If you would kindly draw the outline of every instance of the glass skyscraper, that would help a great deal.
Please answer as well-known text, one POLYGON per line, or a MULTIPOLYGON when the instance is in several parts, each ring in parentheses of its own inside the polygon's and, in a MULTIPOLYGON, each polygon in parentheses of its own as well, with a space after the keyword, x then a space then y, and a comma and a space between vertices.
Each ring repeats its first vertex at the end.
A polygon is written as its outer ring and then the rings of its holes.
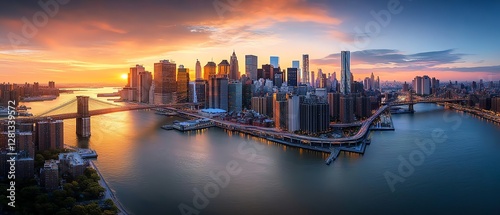
POLYGON ((342 51, 341 54, 341 85, 340 90, 341 94, 345 95, 349 95, 351 92, 351 81, 352 75, 350 69, 350 51, 342 51))
POLYGON ((277 56, 271 56, 270 59, 270 63, 273 67, 274 68, 278 68, 279 66, 279 57, 277 56))

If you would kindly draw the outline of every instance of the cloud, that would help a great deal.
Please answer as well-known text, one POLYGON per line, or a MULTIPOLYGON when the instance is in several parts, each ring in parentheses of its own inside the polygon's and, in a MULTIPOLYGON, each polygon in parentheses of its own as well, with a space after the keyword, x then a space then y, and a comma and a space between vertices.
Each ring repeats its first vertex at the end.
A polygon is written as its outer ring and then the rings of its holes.
MULTIPOLYGON (((455 53, 453 49, 417 53, 413 54, 404 54, 397 50, 391 49, 369 49, 371 50, 366 50, 351 52, 351 60, 353 64, 390 65, 394 67, 400 66, 401 67, 405 66, 422 67, 420 66, 429 67, 459 62, 465 54, 455 53)), ((340 53, 334 53, 336 54, 331 54, 321 59, 314 59, 310 62, 321 65, 327 65, 329 64, 340 65, 340 53)))

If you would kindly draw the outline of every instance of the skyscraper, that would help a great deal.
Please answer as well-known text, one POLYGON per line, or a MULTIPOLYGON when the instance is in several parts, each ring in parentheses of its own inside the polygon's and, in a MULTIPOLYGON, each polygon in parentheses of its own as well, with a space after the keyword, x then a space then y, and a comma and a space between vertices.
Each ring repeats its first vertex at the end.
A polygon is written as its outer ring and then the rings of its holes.
POLYGON ((297 70, 297 80, 298 84, 301 83, 301 77, 300 77, 301 75, 300 70, 301 72, 300 67, 300 61, 296 60, 292 61, 292 68, 296 68, 297 70))
POLYGON ((311 96, 311 98, 307 99, 302 103, 300 105, 300 129, 307 133, 317 133, 327 131, 329 128, 330 117, 329 116, 329 107, 328 103, 324 102, 325 101, 318 100, 316 96, 311 96))
POLYGON ((354 120, 354 103, 353 98, 349 95, 344 95, 340 97, 340 112, 339 117, 340 122, 345 123, 352 123, 354 120))
POLYGON ((218 73, 216 74, 221 75, 229 75, 230 71, 230 65, 228 61, 226 60, 222 60, 221 63, 218 64, 218 73))
POLYGON ((274 78, 274 67, 272 65, 268 64, 264 65, 262 65, 263 73, 263 77, 266 81, 266 79, 273 80, 274 78))
POLYGON ((328 100, 330 111, 329 111, 331 119, 334 121, 335 121, 339 120, 340 108, 340 94, 337 92, 333 93, 328 93, 328 100))
POLYGON ((176 64, 167 60, 162 60, 158 63, 154 63, 154 83, 155 87, 154 98, 154 102, 157 104, 169 104, 177 102, 177 97, 176 93, 177 89, 176 76, 176 64))
POLYGON ((183 65, 180 65, 178 69, 177 82, 177 102, 180 103, 187 103, 188 101, 188 97, 189 77, 189 69, 184 67, 183 65))
POLYGON ((374 75, 372 71, 370 79, 370 85, 369 90, 375 90, 375 80, 376 82, 374 75))
POLYGON ((153 79, 151 72, 146 72, 148 71, 139 73, 139 77, 138 96, 138 102, 143 103, 149 103, 150 98, 149 96, 152 83, 152 77, 153 79))
POLYGON ((293 132, 299 130, 300 130, 300 99, 298 95, 290 95, 288 99, 288 127, 287 125, 288 129, 289 132, 293 132))
POLYGON ((214 75, 216 76, 211 76, 209 82, 209 89, 208 94, 209 92, 208 100, 209 98, 208 105, 209 108, 213 108, 222 109, 228 111, 228 80, 227 75, 214 75))
POLYGON ((304 54, 303 57, 303 66, 302 73, 303 71, 302 79, 302 83, 309 83, 309 56, 308 54, 304 54))
POLYGON ((423 80, 421 76, 417 76, 417 78, 416 76, 413 82, 413 86, 414 90, 417 95, 422 95, 423 93, 422 84, 422 80, 423 80))
POLYGON ((257 80, 257 70, 258 60, 257 56, 253 55, 246 55, 245 58, 245 69, 247 77, 248 77, 253 80, 257 80))
POLYGON ((430 80, 429 76, 423 76, 422 81, 422 94, 420 95, 430 95, 431 93, 431 78, 430 80))
POLYGON ((233 111, 238 112, 242 111, 242 83, 238 81, 233 81, 228 84, 228 112, 229 112, 233 111))
POLYGON ((210 76, 215 75, 216 75, 216 72, 217 66, 214 61, 209 61, 204 67, 204 80, 208 81, 210 80, 210 76))
POLYGON ((275 68, 281 67, 279 65, 279 57, 277 56, 271 56, 270 59, 270 64, 275 68))
POLYGON ((133 91, 132 96, 132 98, 128 98, 132 101, 138 101, 139 87, 139 75, 140 73, 145 71, 145 69, 142 65, 138 65, 138 63, 135 67, 131 67, 128 76, 129 83, 128 84, 132 91, 133 91))
POLYGON ((315 72, 313 71, 311 71, 311 83, 310 83, 312 87, 316 87, 315 72))
POLYGON ((195 76, 196 80, 200 80, 202 79, 202 75, 201 64, 197 58, 197 60, 195 68, 195 76))
POLYGON ((233 50, 232 56, 230 58, 230 68, 229 79, 232 80, 238 80, 239 78, 239 69, 238 60, 236 55, 234 51, 233 50))
POLYGON ((64 131, 63 120, 48 120, 46 121, 41 121, 37 122, 35 128, 35 145, 38 151, 41 151, 57 149, 64 149, 64 141, 63 137, 64 131))
POLYGON ((298 69, 296 68, 287 68, 287 86, 291 86, 295 87, 298 86, 298 69))
POLYGON ((349 95, 351 92, 352 74, 350 70, 350 51, 342 51, 341 54, 341 83, 340 90, 341 94, 345 95, 349 95))

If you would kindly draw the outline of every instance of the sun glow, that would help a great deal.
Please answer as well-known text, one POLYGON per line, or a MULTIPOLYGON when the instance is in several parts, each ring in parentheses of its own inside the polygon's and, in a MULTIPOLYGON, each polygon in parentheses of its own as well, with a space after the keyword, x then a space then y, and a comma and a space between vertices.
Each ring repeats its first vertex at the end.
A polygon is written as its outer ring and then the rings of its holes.
POLYGON ((126 74, 122 74, 120 77, 125 80, 128 79, 128 75, 126 74))

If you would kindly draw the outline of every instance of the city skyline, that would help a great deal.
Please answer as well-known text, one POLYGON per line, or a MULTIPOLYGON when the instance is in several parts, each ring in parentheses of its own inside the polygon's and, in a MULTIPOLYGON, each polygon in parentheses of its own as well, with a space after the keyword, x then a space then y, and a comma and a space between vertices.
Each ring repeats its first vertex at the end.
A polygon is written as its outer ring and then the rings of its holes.
MULTIPOLYGON (((232 49, 242 60, 245 55, 256 55, 259 59, 259 65, 268 64, 270 56, 279 56, 282 69, 292 67, 291 62, 306 54, 310 56, 310 72, 322 68, 325 73, 340 72, 340 50, 350 50, 352 57, 352 71, 357 81, 373 72, 380 74, 380 80, 411 81, 414 76, 425 73, 445 81, 483 79, 499 80, 500 65, 495 59, 500 53, 493 45, 500 34, 495 28, 495 13, 484 12, 499 9, 499 2, 488 2, 480 4, 463 1, 450 4, 425 1, 370 1, 356 2, 295 0, 266 2, 258 1, 197 1, 193 0, 176 2, 176 7, 169 7, 169 2, 101 2, 93 1, 60 3, 54 0, 46 2, 57 2, 57 11, 52 5, 46 12, 35 2, 2 2, 0 21, 3 27, 0 31, 1 80, 18 83, 53 80, 59 83, 91 82, 120 85, 126 82, 121 76, 132 66, 138 64, 144 65, 146 70, 152 72, 154 63, 162 59, 170 59, 194 71, 197 58, 203 66, 210 61, 230 60, 232 49), (48 20, 40 18, 37 25, 33 24, 33 16, 44 12, 48 20), (92 9, 92 17, 86 13, 92 9), (182 14, 177 8, 183 8, 182 14), (154 13, 160 9, 163 13, 154 13), (147 14, 163 14, 153 16, 147 14)), ((244 74, 245 70, 244 63, 239 63, 239 73, 244 74)))

